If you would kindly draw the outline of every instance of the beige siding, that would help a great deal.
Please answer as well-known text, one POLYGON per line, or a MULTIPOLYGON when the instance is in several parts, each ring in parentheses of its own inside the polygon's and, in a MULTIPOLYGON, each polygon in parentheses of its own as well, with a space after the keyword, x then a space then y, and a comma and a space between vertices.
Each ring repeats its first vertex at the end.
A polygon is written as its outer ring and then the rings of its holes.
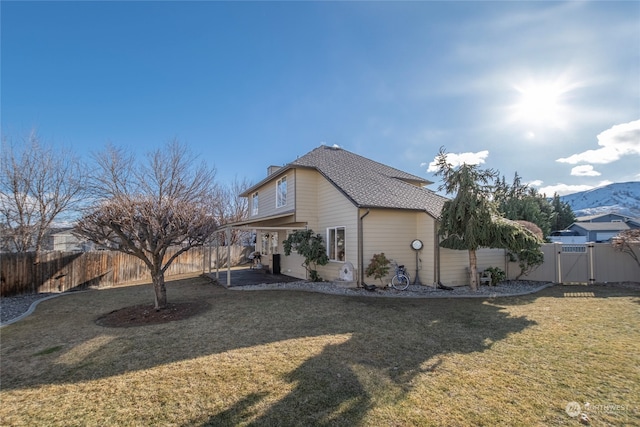
MULTIPOLYGON (((416 238, 417 226, 416 212, 402 212, 378 209, 379 210, 371 210, 369 215, 364 220, 363 226, 364 250, 364 268, 368 266, 373 255, 379 253, 384 253, 387 258, 401 264, 405 265, 411 276, 415 275, 415 253, 410 247, 411 241, 416 238)), ((395 272, 391 266, 388 278, 382 282, 388 283, 395 272)), ((365 278, 365 282, 370 283, 375 283, 374 277, 365 278)))
MULTIPOLYGON (((258 195, 258 215, 250 215, 251 219, 255 219, 274 215, 293 210, 295 206, 295 175, 293 171, 290 171, 283 175, 277 175, 270 181, 266 183, 257 189, 258 195), (285 175, 287 179, 287 197, 286 204, 282 207, 276 208, 276 191, 277 181, 285 175)), ((253 197, 254 191, 248 196, 249 204, 249 210, 250 214, 253 212, 253 197)))
MULTIPOLYGON (((290 186, 288 191, 295 195, 295 206, 296 223, 306 223, 308 227, 316 231, 317 219, 317 183, 319 175, 316 171, 301 169, 297 169, 288 176, 294 175, 293 185, 290 186)), ((281 260, 282 273, 294 277, 307 280, 306 271, 303 265, 304 258, 294 253, 289 256, 284 256, 284 250, 280 246, 280 252, 282 253, 281 260)), ((283 233, 281 241, 287 238, 287 233, 283 233)))
MULTIPOLYGON (((322 235, 327 246, 327 228, 338 227, 345 227, 345 261, 352 263, 355 269, 354 274, 357 274, 357 251, 358 247, 357 242, 358 211, 354 204, 348 199, 332 184, 322 177, 316 180, 317 184, 317 209, 315 215, 317 221, 315 228, 312 228, 315 232, 322 235)), ((336 261, 330 261, 327 265, 318 267, 318 270, 321 277, 326 280, 334 280, 339 277, 339 273, 343 266, 344 262, 336 261)))
MULTIPOLYGON (((423 212, 376 209, 372 209, 363 221, 364 268, 366 268, 374 254, 384 252, 387 258, 392 259, 398 263, 405 266, 413 281, 415 280, 416 270, 416 252, 409 246, 414 239, 420 239, 423 243, 423 248, 418 254, 419 272, 420 282, 424 285, 433 285, 435 272, 434 261, 434 219, 423 212)), ((387 281, 396 273, 392 268, 388 277, 387 281)), ((372 284, 375 279, 365 277, 365 281, 372 284)))
POLYGON ((425 213, 419 213, 417 223, 417 234, 423 243, 423 250, 419 253, 420 265, 420 279, 422 284, 427 285, 435 285, 437 281, 436 264, 436 253, 439 249, 437 246, 437 234, 435 226, 436 221, 433 217, 425 213))
POLYGON ((306 222, 310 228, 316 230, 318 218, 318 181, 324 180, 317 171, 302 169, 295 169, 295 200, 296 222, 306 222))
POLYGON ((284 250, 280 247, 281 257, 281 273, 289 276, 301 279, 307 279, 306 275, 306 271, 302 264, 303 264, 304 258, 296 253, 292 253, 289 257, 284 255, 284 250))
MULTIPOLYGON (((383 252, 389 257, 406 266, 413 280, 416 273, 416 255, 409 245, 416 237, 423 241, 424 249, 419 253, 420 275, 421 284, 433 285, 436 275, 435 266, 434 219, 423 212, 382 209, 371 209, 363 221, 364 239, 364 269, 368 265, 373 254, 383 252)), ((327 228, 345 227, 345 260, 354 265, 354 278, 358 278, 358 231, 359 215, 364 214, 364 210, 359 212, 355 205, 340 191, 315 170, 298 169, 288 173, 289 187, 289 200, 295 200, 295 223, 306 223, 310 229, 323 236, 327 245, 327 228)), ((295 254, 280 257, 282 272, 293 277, 306 278, 306 272, 302 266, 303 258, 295 254)), ((331 261, 325 266, 318 266, 318 272, 324 280, 336 280, 344 263, 337 261, 331 261)), ((263 194, 268 194, 269 185, 264 185, 260 191, 260 214, 263 215, 263 194)), ((273 206, 275 206, 275 179, 272 184, 273 206)), ((365 278, 368 282, 373 283, 374 278, 365 278)), ((281 242, 287 236, 282 233, 281 242)), ((391 270, 389 280, 394 274, 391 270)), ((283 253, 282 246, 278 250, 283 253)))

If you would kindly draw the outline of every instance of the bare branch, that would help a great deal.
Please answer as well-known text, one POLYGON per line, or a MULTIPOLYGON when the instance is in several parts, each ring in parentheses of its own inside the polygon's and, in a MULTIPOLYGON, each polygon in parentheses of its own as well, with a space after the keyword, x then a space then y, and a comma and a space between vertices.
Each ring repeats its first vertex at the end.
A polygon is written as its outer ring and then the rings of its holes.
POLYGON ((217 205, 215 179, 215 170, 202 163, 194 165, 195 158, 186 147, 174 140, 161 149, 151 152, 140 162, 121 149, 110 147, 104 152, 97 155, 98 173, 91 186, 97 202, 78 222, 75 233, 92 241, 135 256, 142 260, 150 270, 156 294, 156 309, 166 307, 166 290, 164 286, 164 273, 178 255, 194 247, 203 245, 218 227, 214 214, 217 205), (164 259, 168 249, 177 246, 182 248, 170 258, 164 259))
POLYGON ((45 233, 58 217, 75 209, 82 198, 85 188, 85 170, 76 156, 68 149, 54 150, 52 146, 41 144, 36 132, 32 131, 28 136, 22 139, 21 144, 16 144, 3 135, 0 182, 0 216, 3 228, 3 249, 21 252, 32 250, 37 252, 41 250, 45 233))
POLYGON ((628 230, 625 230, 621 232, 611 240, 611 244, 613 248, 617 251, 628 254, 638 265, 640 268, 640 258, 639 254, 635 251, 633 246, 635 245, 639 253, 640 251, 640 229, 632 229, 628 230))

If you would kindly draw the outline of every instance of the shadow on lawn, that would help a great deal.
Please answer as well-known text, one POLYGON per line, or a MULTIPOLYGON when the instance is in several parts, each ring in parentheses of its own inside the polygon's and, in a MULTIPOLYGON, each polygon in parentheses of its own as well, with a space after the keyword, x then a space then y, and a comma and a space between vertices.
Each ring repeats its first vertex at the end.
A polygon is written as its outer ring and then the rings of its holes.
MULTIPOLYGON (((285 376, 285 380, 295 385, 291 392, 272 405, 248 425, 352 425, 363 419, 374 403, 372 390, 390 385, 400 393, 409 392, 415 376, 438 371, 440 358, 447 354, 466 354, 485 351, 495 343, 536 324, 525 316, 515 317, 504 306, 533 303, 540 297, 565 297, 567 287, 555 286, 537 294, 514 298, 500 298, 489 303, 484 299, 397 299, 336 296, 286 291, 240 292, 201 284, 170 288, 170 301, 191 300, 207 300, 212 307, 208 312, 184 321, 146 327, 107 331, 92 324, 93 318, 109 309, 97 294, 86 293, 53 300, 38 321, 43 328, 47 315, 57 318, 41 346, 56 346, 66 342, 75 343, 72 348, 64 344, 62 352, 82 354, 72 363, 60 364, 57 353, 40 356, 33 355, 33 376, 10 378, 13 374, 3 366, 3 390, 50 384, 89 381, 236 350, 309 337, 348 335, 348 340, 337 344, 328 344, 317 354, 305 360, 285 376), (85 353, 79 351, 93 342, 105 343, 85 353), (85 333, 81 343, 74 337, 80 333, 85 333), (146 349, 158 349, 150 354, 146 349)), ((220 412, 195 419, 184 425, 237 425, 253 419, 261 403, 270 397, 271 390, 263 390, 256 384, 253 391, 238 397, 238 403, 220 412)), ((147 300, 150 288, 134 287, 99 292, 109 293, 110 305, 122 307, 147 300)), ((636 290, 606 288, 594 290, 594 297, 607 297, 638 295, 636 290)), ((9 346, 4 355, 11 355, 10 346, 21 349, 23 336, 16 330, 17 335, 5 339, 3 330, 3 346, 9 346)))
MULTIPOLYGON (((42 323, 53 317, 59 321, 51 325, 46 342, 39 342, 39 346, 53 346, 68 342, 60 351, 43 356, 33 356, 33 374, 28 377, 8 378, 14 375, 2 367, 3 390, 50 384, 76 383, 110 377, 210 355, 302 338, 344 335, 350 336, 345 342, 328 344, 318 353, 306 359, 283 378, 295 386, 290 392, 259 415, 250 425, 355 425, 373 406, 372 390, 390 386, 398 393, 408 392, 416 375, 437 371, 440 356, 452 353, 464 354, 485 351, 494 343, 536 324, 525 317, 514 317, 506 310, 478 299, 397 299, 337 296, 287 291, 246 292, 230 291, 217 286, 194 286, 187 288, 171 287, 171 301, 202 299, 210 302, 211 310, 198 316, 179 322, 130 329, 106 330, 93 324, 93 319, 109 308, 99 295, 112 298, 108 304, 124 306, 147 300, 149 290, 142 287, 86 293, 54 300, 39 317, 37 313, 28 320, 42 323)), ((221 412, 194 419, 185 425, 234 425, 252 420, 271 392, 255 385, 252 392, 237 397, 239 402, 221 412)), ((3 332, 3 345, 22 347, 19 336, 13 337, 16 343, 7 342, 3 332)))
MULTIPOLYGON (((248 425, 353 425, 363 418, 372 407, 371 382, 366 387, 358 376, 366 371, 370 376, 366 381, 390 381, 400 394, 410 391, 412 381, 417 374, 436 372, 441 362, 440 356, 449 353, 464 353, 483 352, 495 342, 536 324, 523 317, 512 318, 506 311, 478 300, 401 300, 350 298, 333 298, 344 314, 335 319, 327 315, 327 323, 314 328, 312 334, 350 333, 352 337, 343 343, 325 346, 321 353, 308 359, 284 378, 296 386, 291 392, 248 425)), ((192 423, 187 425, 235 425, 247 422, 252 416, 252 407, 269 395, 265 393, 246 396, 230 409, 211 416, 204 424, 192 423)))

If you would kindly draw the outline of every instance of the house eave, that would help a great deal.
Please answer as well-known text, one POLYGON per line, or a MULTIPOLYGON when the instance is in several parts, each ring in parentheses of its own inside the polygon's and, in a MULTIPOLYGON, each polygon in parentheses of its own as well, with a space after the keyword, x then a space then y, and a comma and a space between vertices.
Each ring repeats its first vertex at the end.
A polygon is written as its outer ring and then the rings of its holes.
POLYGON ((248 188, 238 195, 241 197, 248 197, 257 190, 264 185, 269 182, 281 176, 294 168, 289 165, 285 165, 272 174, 266 177, 256 184, 248 188))
POLYGON ((257 228, 273 226, 281 226, 284 224, 290 225, 293 227, 299 227, 299 224, 294 222, 295 216, 295 210, 288 210, 290 211, 283 212, 279 214, 262 217, 254 218, 227 224, 220 227, 222 229, 230 228, 234 229, 243 228, 257 228), (284 222, 280 220, 291 217, 292 221, 288 222, 284 222))

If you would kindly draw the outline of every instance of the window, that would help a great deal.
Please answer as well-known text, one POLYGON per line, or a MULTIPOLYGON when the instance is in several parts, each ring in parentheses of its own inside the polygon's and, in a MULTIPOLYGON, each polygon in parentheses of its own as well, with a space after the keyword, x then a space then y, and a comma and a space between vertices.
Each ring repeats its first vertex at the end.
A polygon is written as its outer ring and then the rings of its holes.
POLYGON ((327 239, 328 245, 327 250, 329 259, 335 261, 345 261, 346 257, 345 244, 345 227, 336 227, 332 228, 327 228, 327 239))
POLYGON ((269 232, 271 233, 262 234, 262 238, 261 249, 263 254, 274 254, 278 253, 278 232, 269 232))
POLYGON ((254 216, 258 215, 258 192, 255 192, 252 196, 252 216, 254 216))
POLYGON ((276 208, 279 208, 285 206, 287 202, 287 181, 285 176, 277 181, 276 204, 276 208))

